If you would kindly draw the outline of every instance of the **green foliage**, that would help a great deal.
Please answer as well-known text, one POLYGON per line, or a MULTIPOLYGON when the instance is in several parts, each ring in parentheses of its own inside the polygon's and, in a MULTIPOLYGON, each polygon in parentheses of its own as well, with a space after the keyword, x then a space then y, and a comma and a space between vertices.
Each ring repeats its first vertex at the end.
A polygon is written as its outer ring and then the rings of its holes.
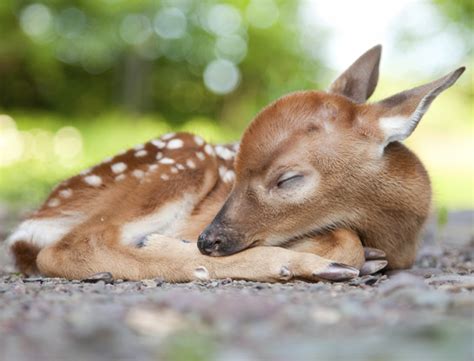
POLYGON ((224 115, 227 121, 242 123, 242 116, 235 111, 252 105, 245 114, 250 115, 276 97, 292 90, 316 86, 312 81, 320 67, 317 61, 304 57, 297 45, 293 24, 297 2, 279 2, 279 21, 264 30, 249 24, 246 15, 248 1, 175 1, 141 0, 93 1, 87 0, 38 2, 26 0, 5 0, 0 7, 0 23, 3 28, 0 52, 0 78, 10 86, 0 88, 0 106, 7 110, 19 107, 45 109, 67 115, 76 114, 94 114, 105 109, 114 108, 134 113, 159 112, 168 119, 179 122, 196 115, 219 119, 224 115), (232 98, 216 94, 208 89, 203 82, 203 74, 208 64, 218 58, 227 59, 236 64, 241 76, 240 86, 232 98), (226 11, 238 18, 235 29, 227 29, 225 23, 216 22, 215 17, 227 15, 226 11), (177 35, 176 22, 179 18, 186 25, 183 33, 177 35), (164 11, 168 17, 159 18, 164 11))
POLYGON ((435 0, 434 2, 438 5, 444 14, 458 24, 461 24, 467 28, 472 30, 474 27, 474 2, 471 0, 458 0, 454 1, 448 0, 435 0))

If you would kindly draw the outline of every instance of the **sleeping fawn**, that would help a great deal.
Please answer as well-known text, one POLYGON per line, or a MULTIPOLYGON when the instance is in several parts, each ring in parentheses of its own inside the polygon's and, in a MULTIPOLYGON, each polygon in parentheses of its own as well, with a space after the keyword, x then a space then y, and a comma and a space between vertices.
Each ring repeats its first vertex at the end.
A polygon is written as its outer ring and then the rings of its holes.
POLYGON ((362 273, 373 273, 386 266, 391 269, 411 267, 415 259, 420 232, 430 210, 431 192, 429 177, 419 159, 400 142, 411 134, 434 99, 457 80, 465 68, 460 68, 440 79, 374 103, 366 103, 377 85, 381 46, 375 46, 358 59, 325 91, 305 91, 289 94, 275 101, 260 112, 245 131, 239 144, 214 146, 195 135, 184 133, 167 134, 115 156, 59 184, 38 211, 20 225, 5 242, 19 270, 25 273, 79 279, 100 272, 109 272, 116 278, 132 280, 157 277, 173 282, 183 282, 196 279, 231 278, 271 282, 293 279, 345 281, 362 273))

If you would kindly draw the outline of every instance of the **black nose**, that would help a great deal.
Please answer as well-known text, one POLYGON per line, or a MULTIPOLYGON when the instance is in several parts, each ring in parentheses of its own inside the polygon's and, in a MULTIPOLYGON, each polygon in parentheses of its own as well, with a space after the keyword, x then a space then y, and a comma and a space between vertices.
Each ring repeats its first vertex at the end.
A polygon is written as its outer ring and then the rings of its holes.
POLYGON ((197 244, 199 249, 202 254, 208 255, 214 252, 218 251, 220 245, 221 245, 222 241, 221 237, 217 234, 215 234, 208 232, 204 232, 199 236, 197 244))

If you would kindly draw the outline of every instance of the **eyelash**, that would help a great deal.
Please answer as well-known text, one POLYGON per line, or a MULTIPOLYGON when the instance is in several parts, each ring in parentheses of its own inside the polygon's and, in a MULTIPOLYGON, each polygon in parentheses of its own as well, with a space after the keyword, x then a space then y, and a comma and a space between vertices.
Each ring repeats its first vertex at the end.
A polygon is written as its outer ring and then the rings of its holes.
POLYGON ((277 187, 280 188, 281 188, 282 185, 290 181, 295 179, 300 178, 303 176, 301 175, 295 175, 290 177, 277 182, 277 187))

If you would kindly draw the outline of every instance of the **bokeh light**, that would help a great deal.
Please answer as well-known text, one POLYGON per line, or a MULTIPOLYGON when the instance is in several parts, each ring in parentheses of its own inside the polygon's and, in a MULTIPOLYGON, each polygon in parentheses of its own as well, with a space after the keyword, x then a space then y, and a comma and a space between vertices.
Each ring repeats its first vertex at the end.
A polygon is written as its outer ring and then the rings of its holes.
POLYGON ((57 131, 54 137, 54 150, 55 154, 63 163, 67 165, 69 161, 70 161, 78 157, 82 154, 83 147, 82 138, 80 132, 75 128, 71 126, 67 126, 62 128, 57 131))
POLYGON ((158 35, 165 39, 178 39, 184 36, 186 32, 187 20, 185 16, 181 10, 177 8, 165 8, 158 13, 155 18, 154 23, 154 29, 158 35))
POLYGON ((215 46, 215 51, 217 56, 221 58, 225 58, 231 61, 236 64, 240 63, 245 57, 247 53, 247 43, 241 36, 237 35, 230 35, 226 36, 220 36, 217 40, 215 46))
POLYGON ((38 39, 46 36, 50 32, 52 25, 52 15, 48 7, 42 4, 38 3, 36 4, 32 4, 23 9, 20 16, 20 24, 23 31, 30 36, 38 39))
POLYGON ((242 20, 240 13, 236 8, 230 5, 224 4, 219 4, 211 7, 207 14, 207 25, 208 29, 217 35, 230 35, 236 32, 241 26, 242 20))
POLYGON ((148 38, 152 32, 151 23, 149 19, 145 16, 140 14, 130 14, 125 17, 122 21, 120 25, 120 34, 123 40, 127 43, 133 45, 144 43, 148 38))
POLYGON ((16 125, 15 121, 9 115, 2 114, 0 117, 0 166, 7 166, 12 164, 18 161, 22 156, 24 147, 21 135, 18 131, 16 125))
POLYGON ((204 72, 204 82, 207 88, 213 92, 217 94, 226 94, 232 92, 238 85, 240 77, 240 72, 234 63, 224 59, 217 59, 208 64, 204 72))
POLYGON ((62 10, 56 18, 55 25, 55 29, 58 34, 65 38, 72 39, 76 38, 82 34, 86 27, 87 19, 84 12, 75 7, 72 7, 62 10))

